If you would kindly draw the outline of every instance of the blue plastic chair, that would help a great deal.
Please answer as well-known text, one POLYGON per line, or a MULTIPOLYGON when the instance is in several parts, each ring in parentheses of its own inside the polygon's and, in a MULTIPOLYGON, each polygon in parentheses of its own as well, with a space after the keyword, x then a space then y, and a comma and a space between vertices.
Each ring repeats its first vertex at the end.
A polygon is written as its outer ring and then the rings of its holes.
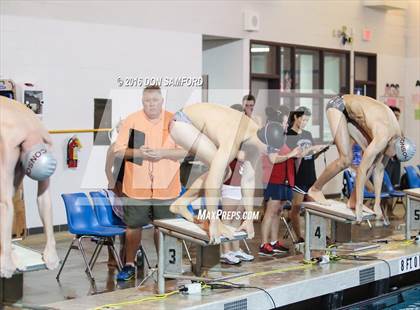
POLYGON ((99 254, 98 250, 104 245, 108 246, 117 261, 118 267, 120 270, 122 267, 121 261, 114 246, 113 237, 124 234, 125 233, 125 229, 118 227, 109 227, 100 225, 90 203, 88 198, 85 193, 72 193, 61 195, 63 199, 66 211, 69 230, 69 232, 75 235, 75 236, 70 245, 56 278, 58 282, 63 268, 72 249, 79 249, 83 257, 86 267, 86 273, 92 284, 95 280, 92 271, 94 258, 99 254), (93 254, 89 262, 88 262, 82 242, 84 238, 89 238, 97 244, 93 254), (73 245, 77 240, 77 246, 73 245))
POLYGON ((392 209, 394 209, 395 205, 399 202, 401 202, 404 206, 405 208, 405 204, 403 198, 405 197, 405 193, 401 191, 395 190, 395 189, 387 172, 385 170, 384 172, 384 176, 383 183, 391 199, 392 198, 396 198, 392 205, 392 209))
MULTIPOLYGON (((95 213, 99 223, 104 226, 113 227, 121 227, 126 228, 126 224, 113 212, 111 202, 109 198, 104 191, 93 191, 88 193, 92 199, 95 213)), ((151 264, 150 266, 149 260, 144 247, 140 244, 139 250, 143 255, 146 261, 148 268, 151 269, 151 264)), ((143 230, 153 228, 153 224, 147 224, 142 227, 143 230)), ((139 253, 137 253, 136 258, 137 258, 139 253)), ((97 260, 95 258, 94 262, 97 260)))
MULTIPOLYGON (((352 193, 354 189, 354 185, 355 181, 349 170, 345 170, 344 173, 344 181, 346 189, 346 197, 349 198, 352 193)), ((368 200, 375 199, 375 194, 371 192, 369 192, 364 186, 364 190, 363 195, 364 200, 368 200)), ((381 199, 389 198, 390 197, 389 193, 382 192, 380 196, 381 199)))
POLYGON ((420 186, 420 177, 417 172, 414 166, 405 166, 404 168, 406 172, 408 184, 409 189, 410 188, 419 188, 420 186))
POLYGON ((344 173, 343 184, 344 186, 343 193, 345 197, 349 198, 354 188, 354 181, 353 177, 350 172, 351 171, 345 170, 344 173))
POLYGON ((109 199, 104 192, 98 191, 93 191, 88 193, 92 200, 94 208, 95 213, 99 223, 103 226, 109 226, 126 227, 125 223, 117 216, 113 212, 111 203, 109 199))

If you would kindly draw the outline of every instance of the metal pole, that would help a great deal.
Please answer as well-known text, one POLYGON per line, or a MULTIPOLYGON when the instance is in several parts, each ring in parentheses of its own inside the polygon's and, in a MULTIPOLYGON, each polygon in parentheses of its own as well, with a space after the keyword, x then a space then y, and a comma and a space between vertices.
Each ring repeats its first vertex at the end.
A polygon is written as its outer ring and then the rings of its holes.
POLYGON ((52 134, 61 134, 78 133, 87 133, 104 132, 108 132, 112 130, 112 128, 99 128, 97 129, 72 129, 54 130, 49 130, 49 133, 52 134))
POLYGON ((305 211, 305 247, 304 256, 305 260, 309 260, 311 259, 310 246, 311 239, 310 232, 310 223, 311 217, 309 212, 306 208, 305 211))
POLYGON ((78 247, 82 255, 84 261, 87 268, 87 276, 92 284, 93 281, 94 283, 95 281, 92 271, 89 264, 83 247, 82 240, 84 238, 83 236, 78 239, 78 247))
POLYGON ((164 266, 165 259, 164 244, 164 236, 163 232, 159 229, 159 245, 158 250, 159 248, 158 255, 158 288, 159 294, 164 294, 165 292, 165 284, 164 271, 165 273, 164 266))
POLYGON ((66 262, 72 248, 75 240, 77 239, 75 237, 72 241, 63 261, 61 264, 59 271, 56 277, 56 280, 59 281, 60 275, 66 262))
POLYGON ((281 216, 281 220, 282 220, 285 226, 287 231, 291 238, 293 243, 296 243, 297 241, 293 234, 293 233, 290 228, 285 217, 281 216))

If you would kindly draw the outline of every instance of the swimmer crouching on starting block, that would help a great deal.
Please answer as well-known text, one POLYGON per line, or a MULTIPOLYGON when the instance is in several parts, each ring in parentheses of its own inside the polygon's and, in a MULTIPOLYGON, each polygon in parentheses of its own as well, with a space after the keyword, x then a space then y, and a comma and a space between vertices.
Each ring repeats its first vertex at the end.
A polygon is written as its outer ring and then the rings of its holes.
POLYGON ((12 248, 13 204, 12 198, 17 188, 22 182, 25 175, 38 182, 37 196, 38 211, 44 227, 46 242, 42 257, 48 270, 55 269, 59 264, 53 229, 53 214, 50 193, 50 179, 56 168, 57 162, 52 152, 52 140, 46 129, 36 115, 23 104, 0 95, 0 226, 0 278, 11 278, 17 268, 22 271, 26 268, 12 248))
POLYGON ((380 205, 380 197, 385 166, 389 158, 396 155, 400 161, 408 161, 415 155, 416 147, 411 140, 403 136, 398 122, 394 114, 388 106, 369 97, 354 95, 346 95, 332 99, 327 103, 326 113, 338 152, 340 157, 329 164, 308 192, 308 196, 313 200, 319 203, 329 205, 322 191, 324 185, 340 172, 350 166, 352 159, 352 150, 351 137, 364 149, 362 160, 356 174, 355 188, 348 202, 348 207, 356 210, 356 219, 359 223, 362 219, 363 201, 363 187, 373 172, 375 195, 374 211, 378 219, 384 219, 380 205))
MULTIPOLYGON (((284 132, 280 123, 270 121, 262 129, 251 119, 242 113, 228 107, 207 103, 199 103, 187 107, 175 113, 170 125, 170 134, 175 142, 191 153, 195 154, 196 158, 204 163, 209 167, 209 171, 196 180, 186 192, 171 205, 170 210, 193 222, 194 218, 188 210, 186 206, 203 192, 205 193, 207 211, 212 214, 216 214, 220 198, 220 191, 223 183, 230 175, 229 163, 235 159, 239 150, 243 151, 244 155, 243 171, 241 181, 241 189, 245 211, 252 212, 255 187, 255 167, 261 153, 267 150, 267 146, 278 148, 284 144, 284 132)), ((225 225, 215 215, 210 219, 209 228, 210 243, 220 243, 220 238, 222 234, 229 239, 233 238, 233 228, 225 225)), ((244 220, 238 230, 245 230, 250 238, 254 238, 254 228, 252 220, 244 220)))

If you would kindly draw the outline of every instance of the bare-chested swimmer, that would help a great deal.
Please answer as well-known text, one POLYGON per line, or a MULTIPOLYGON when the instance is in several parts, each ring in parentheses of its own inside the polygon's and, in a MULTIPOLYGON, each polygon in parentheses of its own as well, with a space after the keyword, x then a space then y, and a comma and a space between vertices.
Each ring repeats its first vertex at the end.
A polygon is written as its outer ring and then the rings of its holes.
POLYGON ((375 195, 374 211, 378 219, 384 219, 380 205, 380 197, 385 166, 388 158, 396 155, 400 161, 408 161, 415 155, 416 145, 409 139, 403 136, 396 117, 389 107, 382 103, 366 96, 350 95, 345 95, 341 97, 336 97, 329 101, 326 108, 326 113, 338 152, 340 157, 329 164, 308 192, 308 196, 318 203, 329 204, 322 192, 323 186, 341 171, 350 166, 352 159, 352 152, 351 137, 364 149, 360 165, 357 171, 355 188, 348 202, 348 207, 356 209, 356 218, 359 223, 362 219, 363 199, 363 188, 373 171, 375 195))
MULTIPOLYGON (((175 213, 179 214, 190 221, 194 221, 193 216, 188 212, 186 205, 196 199, 204 190, 206 201, 207 211, 211 214, 215 214, 219 204, 221 186, 230 173, 228 165, 236 157, 239 150, 243 151, 245 155, 241 184, 241 188, 245 210, 252 212, 255 187, 255 167, 261 153, 266 150, 267 146, 278 148, 284 144, 284 132, 280 123, 272 122, 261 128, 250 118, 243 113, 221 105, 206 103, 199 103, 187 107, 175 114, 170 126, 170 133, 175 142, 193 154, 209 167, 209 171, 194 182, 187 192, 172 204, 170 210, 175 213)), ((219 243, 221 234, 231 239, 234 230, 226 226, 216 217, 212 217, 209 226, 210 243, 219 243)), ((244 220, 238 230, 245 230, 251 239, 254 235, 253 220, 244 220)))
POLYGON ((23 104, 0 95, 0 277, 10 278, 17 269, 25 269, 18 258, 12 250, 11 235, 12 237, 13 207, 12 198, 16 189, 20 185, 25 174, 38 182, 37 204, 40 216, 43 223, 46 237, 46 244, 43 254, 43 259, 48 269, 55 269, 60 262, 56 252, 52 218, 52 211, 49 187, 49 177, 54 173, 56 166, 56 161, 51 151, 52 142, 48 132, 34 113, 23 104))

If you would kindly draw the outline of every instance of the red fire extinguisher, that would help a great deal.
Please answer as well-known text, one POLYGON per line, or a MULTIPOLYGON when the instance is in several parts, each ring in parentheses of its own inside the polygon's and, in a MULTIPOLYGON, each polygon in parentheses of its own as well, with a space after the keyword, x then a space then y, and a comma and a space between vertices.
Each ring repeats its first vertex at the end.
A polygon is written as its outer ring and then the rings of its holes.
POLYGON ((82 147, 82 145, 79 139, 75 136, 73 136, 73 137, 69 139, 67 146, 67 164, 68 168, 77 168, 78 164, 78 152, 82 147))

